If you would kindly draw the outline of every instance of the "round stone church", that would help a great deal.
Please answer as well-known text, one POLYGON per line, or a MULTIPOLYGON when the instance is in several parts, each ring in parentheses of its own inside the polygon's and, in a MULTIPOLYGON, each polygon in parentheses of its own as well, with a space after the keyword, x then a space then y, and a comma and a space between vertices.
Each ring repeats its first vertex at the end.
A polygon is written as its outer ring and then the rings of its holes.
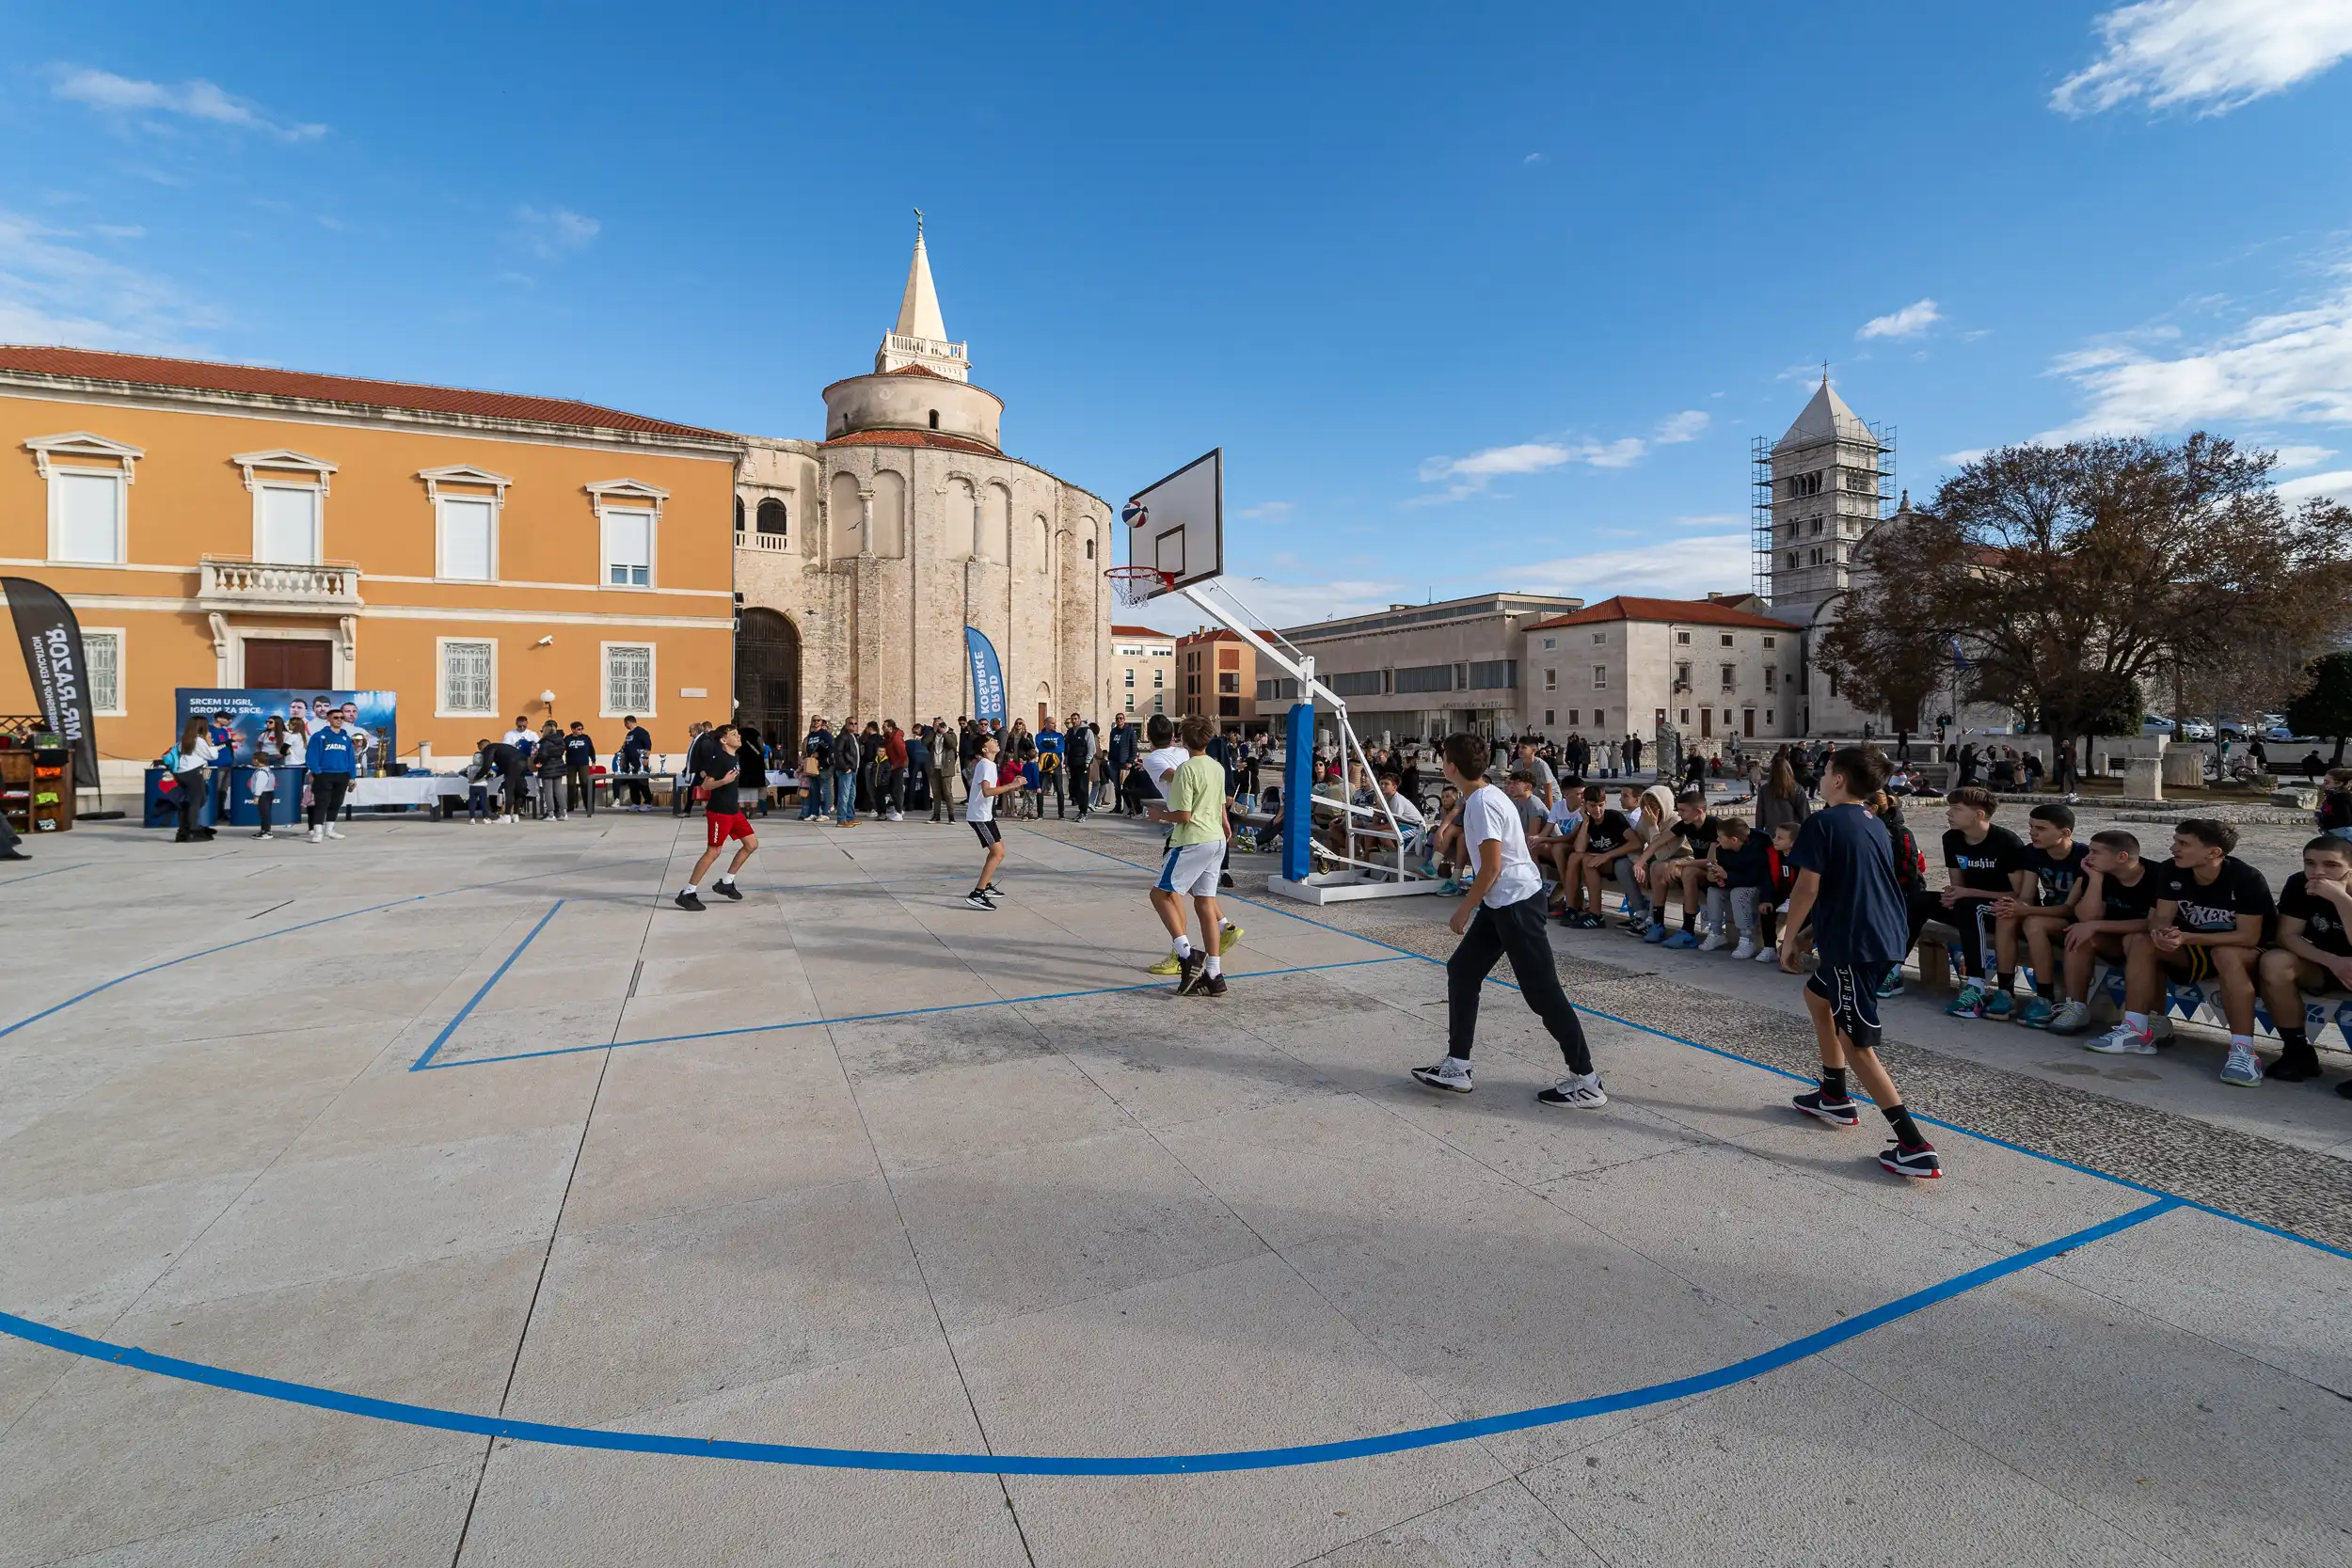
POLYGON ((965 626, 986 634, 1000 659, 1009 718, 1063 717, 1074 709, 1098 720, 1109 711, 1111 602, 1103 570, 1111 563, 1113 508, 1101 498, 1002 451, 1000 398, 971 383, 966 344, 947 340, 920 226, 896 325, 883 338, 872 371, 824 388, 825 433, 821 441, 749 436, 736 501, 737 720, 769 736, 800 735, 811 718, 895 719, 906 726, 973 712, 965 626))

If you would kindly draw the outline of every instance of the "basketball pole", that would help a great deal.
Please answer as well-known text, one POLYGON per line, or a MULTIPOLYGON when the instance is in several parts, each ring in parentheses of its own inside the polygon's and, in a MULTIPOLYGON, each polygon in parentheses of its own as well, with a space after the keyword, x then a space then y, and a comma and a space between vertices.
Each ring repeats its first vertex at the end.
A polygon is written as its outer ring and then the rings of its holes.
MULTIPOLYGON (((1359 807, 1344 798, 1336 803, 1348 826, 1348 855, 1330 857, 1361 872, 1375 871, 1397 878, 1394 882, 1356 881, 1318 884, 1311 875, 1302 882, 1280 877, 1269 878, 1269 889, 1306 902, 1317 903, 1356 898, 1420 894, 1434 891, 1438 884, 1407 865, 1403 831, 1375 782, 1375 807, 1359 807), (1396 848, 1396 865, 1391 867, 1354 858, 1354 822, 1359 816, 1382 820, 1396 848)), ((1194 583, 1173 588, 1174 592, 1254 650, 1258 657, 1287 673, 1298 682, 1301 700, 1312 707, 1319 699, 1330 705, 1341 747, 1343 772, 1351 751, 1369 780, 1373 775, 1371 761, 1348 720, 1345 700, 1316 677, 1314 657, 1302 654, 1295 657, 1269 642, 1239 617, 1228 611, 1194 583)), ((1306 791, 1287 790, 1283 805, 1285 840, 1296 834, 1312 835, 1312 787, 1306 791)))

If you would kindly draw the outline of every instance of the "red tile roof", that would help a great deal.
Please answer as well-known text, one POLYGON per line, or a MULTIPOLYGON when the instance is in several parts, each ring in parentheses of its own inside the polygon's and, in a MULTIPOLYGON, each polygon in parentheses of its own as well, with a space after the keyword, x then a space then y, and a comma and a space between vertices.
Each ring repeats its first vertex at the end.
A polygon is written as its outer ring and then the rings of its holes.
POLYGON ((1785 631, 1800 629, 1792 623, 1732 608, 1708 599, 1687 600, 1618 595, 1557 617, 1537 622, 1523 629, 1532 630, 1617 621, 1662 622, 1785 631))
POLYGON ((437 413, 720 441, 734 439, 722 433, 654 419, 571 400, 342 376, 252 366, 62 347, 0 344, 0 370, 51 376, 94 379, 130 384, 335 403, 368 407, 437 413))
POLYGON ((995 449, 978 441, 930 431, 884 429, 854 432, 834 437, 822 444, 829 446, 869 445, 932 448, 992 456, 1004 455, 995 449))
POLYGON ((1172 635, 1153 628, 1140 626, 1119 625, 1115 624, 1111 629, 1115 637, 1143 637, 1168 639, 1172 635))

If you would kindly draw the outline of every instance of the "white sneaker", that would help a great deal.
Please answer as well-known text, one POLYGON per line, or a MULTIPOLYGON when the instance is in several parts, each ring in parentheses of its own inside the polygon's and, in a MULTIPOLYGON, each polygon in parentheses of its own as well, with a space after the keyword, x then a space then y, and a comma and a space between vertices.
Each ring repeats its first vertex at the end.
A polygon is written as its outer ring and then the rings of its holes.
POLYGON ((1432 1066, 1411 1069, 1411 1077, 1425 1085, 1456 1093, 1470 1093, 1473 1086, 1471 1070, 1468 1062, 1449 1055, 1432 1066))
POLYGON ((1755 955, 1755 961, 1765 963, 1778 963, 1778 947, 1764 947, 1755 955))
POLYGON ((319 844, 325 842, 325 831, 321 828, 312 828, 307 835, 307 842, 313 844, 319 844))
POLYGON ((1719 951, 1731 944, 1721 932, 1710 931, 1698 945, 1698 950, 1705 952, 1719 951))
POLYGON ((347 836, 339 830, 330 826, 326 829, 326 837, 339 840, 347 836))
POLYGON ((516 820, 514 816, 510 815, 502 815, 496 819, 500 824, 511 824, 516 820))
POLYGON ((2264 1072, 2260 1060, 2249 1046, 2233 1044, 2219 1076, 2221 1083, 2237 1086, 2257 1086, 2263 1082, 2264 1072))
POLYGON ((1609 1102, 1597 1071, 1589 1074, 1570 1074, 1558 1081, 1552 1087, 1538 1092, 1536 1098, 1540 1103, 1555 1107, 1581 1109, 1597 1108, 1609 1102))
POLYGON ((2169 1043, 2174 1037, 2174 1027, 2169 1016, 2161 1013, 2151 1016, 2150 1033, 2153 1040, 2159 1043, 2169 1043))
POLYGON ((1750 960, 1758 957, 1757 944, 1753 938, 1742 937, 1733 953, 1733 958, 1738 960, 1750 960))
POLYGON ((2086 1049, 2102 1053, 2119 1054, 2152 1055, 2158 1053, 2155 1041, 2150 1033, 2136 1029, 2127 1022, 2121 1022, 2106 1033, 2086 1041, 2086 1049))

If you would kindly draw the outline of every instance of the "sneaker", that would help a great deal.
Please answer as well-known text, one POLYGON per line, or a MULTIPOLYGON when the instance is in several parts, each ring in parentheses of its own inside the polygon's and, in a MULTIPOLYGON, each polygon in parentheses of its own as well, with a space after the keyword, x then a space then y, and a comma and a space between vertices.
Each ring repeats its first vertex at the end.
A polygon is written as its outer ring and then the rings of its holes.
POLYGON ((2174 1038, 2174 1026, 2169 1015, 2159 1013, 2151 1017, 2150 1032, 2153 1038, 2159 1044, 2168 1044, 2174 1038))
POLYGON ((1835 1125, 1849 1127, 1857 1125, 1859 1118, 1858 1107, 1850 1096, 1840 1099, 1830 1099, 1824 1090, 1818 1088, 1793 1096, 1791 1102, 1799 1111, 1835 1125))
POLYGON ((339 840, 347 836, 337 828, 330 825, 325 829, 326 838, 339 840))
POLYGON ((1974 1019, 1985 1017, 1987 1004, 1985 989, 1978 981, 1971 980, 1964 984, 1957 997, 1946 1009, 1948 1016, 1974 1019))
POLYGON ((2348 1078, 2337 1085, 2336 1091, 2337 1095, 2347 1100, 2352 1100, 2352 1078, 2348 1078))
POLYGON ((1882 1167, 1893 1174, 1915 1179, 1939 1179, 1942 1175, 1940 1158, 1931 1146, 1924 1144, 1908 1149, 1898 1142, 1883 1150, 1878 1157, 1882 1167))
POLYGON ((964 901, 969 907, 980 910, 993 911, 996 907, 983 890, 976 889, 967 895, 964 901))
POLYGON ((2016 1002, 2010 992, 1995 990, 1986 993, 1984 1006, 1980 1016, 1990 1019, 2007 1021, 2012 1018, 2016 1010, 2016 1002))
POLYGON ((265 831, 255 833, 254 837, 259 840, 274 840, 275 836, 274 832, 265 831))
POLYGON ((1665 927, 1661 924, 1654 924, 1647 927, 1642 939, 1645 944, 1662 944, 1668 940, 1665 927))
POLYGON ((2222 1083, 2235 1086, 2257 1086, 2263 1082, 2264 1070, 2260 1061, 2249 1046, 2232 1044, 2219 1076, 2222 1083))
POLYGON ((1881 998, 1888 998, 1903 995, 1904 984, 1899 965, 1890 969, 1887 976, 1877 989, 1876 995, 1881 998))
POLYGON ((1743 961, 1755 959, 1758 955, 1758 945, 1753 938, 1742 937, 1733 951, 1733 959, 1743 961))
POLYGON ((1538 1092, 1536 1098, 1539 1103, 1559 1108, 1590 1109, 1604 1106, 1609 1102, 1597 1071, 1585 1074, 1570 1074, 1560 1079, 1553 1086, 1538 1092))
POLYGON ((888 814, 887 820, 894 823, 902 821, 903 817, 902 814, 896 812, 888 814))
POLYGON ((1223 921, 1220 929, 1220 954, 1231 949, 1239 942, 1246 934, 1245 929, 1231 921, 1223 921))
POLYGON ((675 904, 682 909, 698 912, 704 911, 707 907, 693 891, 681 891, 675 899, 675 904))
POLYGON ((312 828, 307 835, 307 842, 313 844, 320 844, 325 842, 325 831, 320 828, 312 828))
POLYGON ((1236 886, 1233 877, 1230 872, 1220 872, 1219 888, 1224 889, 1231 889, 1236 886))
POLYGON ((735 901, 740 901, 744 896, 733 880, 722 880, 715 884, 714 891, 721 895, 735 901))
POLYGON ((2086 1041, 2086 1049, 2102 1053, 2116 1054, 2154 1055, 2158 1051, 2152 1034, 2136 1029, 2127 1022, 2120 1022, 2107 1032, 2086 1041))
POLYGON ((2265 1077, 2283 1082, 2303 1082, 2320 1075, 2322 1069, 2313 1046, 2307 1040, 2300 1048, 2283 1047, 2280 1057, 2265 1069, 2265 1077))
POLYGON ((2071 1000, 2061 1004, 2056 1010, 2046 1026, 2050 1032, 2058 1034, 2078 1034, 2088 1029, 2090 1020, 2090 1010, 2088 1003, 2071 1000))
POLYGON ((1174 954, 1170 953, 1148 968, 1147 973, 1154 976, 1170 977, 1177 975, 1180 972, 1180 961, 1174 954))
POLYGON ((1777 964, 1780 958, 1777 946, 1765 946, 1755 955, 1756 962, 1777 964))
POLYGON ((1711 931, 1698 944, 1698 950, 1705 952, 1716 952, 1732 945, 1723 933, 1711 931))
POLYGON ((1463 1094, 1470 1093, 1473 1087, 1471 1069, 1467 1061, 1449 1056, 1431 1066, 1411 1069, 1411 1076, 1418 1082, 1427 1086, 1463 1094))
POLYGON ((1440 884, 1438 892, 1441 896, 1458 896, 1463 893, 1464 887, 1457 879, 1449 879, 1440 884))
POLYGON ((2034 1029, 2047 1029, 2054 1018, 2057 1010, 2052 1004, 2038 994, 2027 999, 2018 1007, 2014 1022, 2020 1026, 2034 1029))
POLYGON ((1204 976, 1191 994, 1201 996, 1221 997, 1227 993, 1227 978, 1221 974, 1204 976))
POLYGON ((1700 945, 1700 939, 1692 931, 1684 930, 1676 932, 1666 938, 1661 945, 1672 949, 1682 950, 1697 949, 1700 945))
POLYGON ((1003 889, 993 880, 983 886, 979 891, 993 897, 1003 896, 1003 889))
POLYGON ((1588 911, 1581 911, 1573 918, 1578 928, 1589 930, 1604 929, 1606 923, 1602 918, 1588 911))
POLYGON ((1191 994, 1205 977, 1206 956, 1197 950, 1180 959, 1178 982, 1174 991, 1181 996, 1191 994))

